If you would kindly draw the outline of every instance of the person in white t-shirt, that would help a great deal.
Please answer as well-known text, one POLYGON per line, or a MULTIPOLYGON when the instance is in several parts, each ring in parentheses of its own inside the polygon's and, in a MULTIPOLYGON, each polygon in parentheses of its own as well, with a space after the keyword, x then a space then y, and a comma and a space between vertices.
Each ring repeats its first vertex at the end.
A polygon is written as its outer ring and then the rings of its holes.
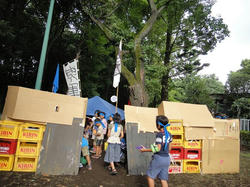
POLYGON ((119 141, 123 138, 124 134, 123 131, 123 127, 121 124, 121 118, 119 114, 117 113, 115 113, 113 119, 114 121, 109 124, 108 131, 108 141, 107 139, 108 145, 104 159, 104 161, 110 163, 109 167, 108 167, 111 171, 110 175, 116 175, 117 173, 117 171, 115 167, 114 162, 120 162, 120 147, 121 141, 119 141))

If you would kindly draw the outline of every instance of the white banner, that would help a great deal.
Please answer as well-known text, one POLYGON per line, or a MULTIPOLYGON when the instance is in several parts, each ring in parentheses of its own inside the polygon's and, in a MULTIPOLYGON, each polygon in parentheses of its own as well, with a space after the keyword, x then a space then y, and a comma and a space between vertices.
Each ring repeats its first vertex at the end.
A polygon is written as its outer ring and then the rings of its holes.
POLYGON ((122 50, 122 41, 121 39, 119 46, 119 48, 117 56, 116 65, 113 78, 113 87, 115 88, 119 85, 120 79, 121 70, 121 66, 122 50))
POLYGON ((81 96, 80 82, 79 75, 78 60, 74 59, 74 61, 73 62, 69 62, 63 65, 63 68, 65 76, 66 81, 68 86, 68 90, 67 95, 76 96, 81 96))

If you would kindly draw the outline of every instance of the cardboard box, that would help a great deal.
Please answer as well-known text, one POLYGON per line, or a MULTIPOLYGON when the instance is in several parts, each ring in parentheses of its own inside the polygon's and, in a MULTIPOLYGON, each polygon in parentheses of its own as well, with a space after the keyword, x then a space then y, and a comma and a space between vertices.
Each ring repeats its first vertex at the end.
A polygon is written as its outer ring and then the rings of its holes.
POLYGON ((214 119, 215 125, 215 139, 219 137, 227 137, 235 139, 239 139, 240 137, 240 131, 239 120, 237 119, 228 119, 230 120, 224 119, 214 119))
POLYGON ((222 139, 212 140, 203 140, 202 147, 202 173, 206 174, 227 173, 239 173, 240 151, 240 141, 236 139, 226 138, 222 139))
POLYGON ((184 130, 184 139, 189 140, 193 140, 210 139, 214 139, 214 128, 202 127, 185 127, 184 130))
POLYGON ((87 98, 76 97, 59 94, 37 90, 14 86, 9 86, 2 115, 2 119, 9 119, 7 118, 18 120, 47 123, 53 123, 67 125, 72 125, 73 118, 83 118, 86 114, 87 98))
POLYGON ((159 105, 158 110, 159 115, 165 115, 170 119, 182 119, 183 121, 183 126, 190 127, 214 127, 214 122, 213 118, 206 105, 190 104, 185 103, 171 102, 164 101, 159 105))
POLYGON ((158 110, 159 109, 155 108, 139 107, 127 105, 125 105, 125 115, 126 123, 130 122, 133 123, 138 123, 138 129, 139 131, 152 132, 158 131, 156 127, 156 117, 158 114, 158 110))

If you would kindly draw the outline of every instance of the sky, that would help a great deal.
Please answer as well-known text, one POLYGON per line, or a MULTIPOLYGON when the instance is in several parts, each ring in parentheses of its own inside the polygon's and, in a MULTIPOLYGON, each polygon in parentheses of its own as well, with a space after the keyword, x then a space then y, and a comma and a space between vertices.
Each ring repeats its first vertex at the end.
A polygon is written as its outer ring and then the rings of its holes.
POLYGON ((207 55, 200 57, 202 63, 208 63, 211 65, 205 68, 198 74, 214 74, 224 85, 226 81, 230 72, 231 71, 238 71, 241 67, 240 65, 242 60, 246 59, 250 59, 250 0, 217 0, 217 1, 212 10, 212 15, 217 17, 220 15, 223 19, 224 23, 227 24, 230 31, 230 36, 224 39, 221 43, 217 43, 217 45, 215 49, 207 55))

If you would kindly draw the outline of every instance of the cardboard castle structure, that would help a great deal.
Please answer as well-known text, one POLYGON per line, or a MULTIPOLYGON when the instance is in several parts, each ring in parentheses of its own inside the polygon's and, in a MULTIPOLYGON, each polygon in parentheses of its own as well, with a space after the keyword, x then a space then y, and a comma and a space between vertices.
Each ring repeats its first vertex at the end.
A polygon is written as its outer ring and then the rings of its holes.
POLYGON ((206 105, 188 104, 184 103, 170 102, 163 101, 158 108, 152 108, 129 106, 125 106, 126 132, 127 132, 128 168, 129 174, 134 175, 138 175, 145 174, 147 167, 151 159, 152 153, 141 153, 134 148, 141 144, 147 147, 153 143, 155 137, 154 132, 157 131, 155 123, 156 117, 158 115, 164 115, 173 120, 182 120, 184 129, 184 140, 202 140, 201 168, 201 173, 205 174, 226 173, 239 173, 240 142, 239 135, 240 132, 239 127, 239 120, 214 119, 208 109, 206 105))
POLYGON ((1 119, 6 120, 20 121, 28 123, 37 123, 46 125, 46 129, 43 138, 40 156, 38 162, 36 173, 40 174, 63 175, 61 174, 70 175, 74 175, 78 174, 80 158, 81 142, 82 134, 85 120, 87 104, 88 99, 79 97, 70 96, 21 87, 15 86, 9 86, 1 119))

